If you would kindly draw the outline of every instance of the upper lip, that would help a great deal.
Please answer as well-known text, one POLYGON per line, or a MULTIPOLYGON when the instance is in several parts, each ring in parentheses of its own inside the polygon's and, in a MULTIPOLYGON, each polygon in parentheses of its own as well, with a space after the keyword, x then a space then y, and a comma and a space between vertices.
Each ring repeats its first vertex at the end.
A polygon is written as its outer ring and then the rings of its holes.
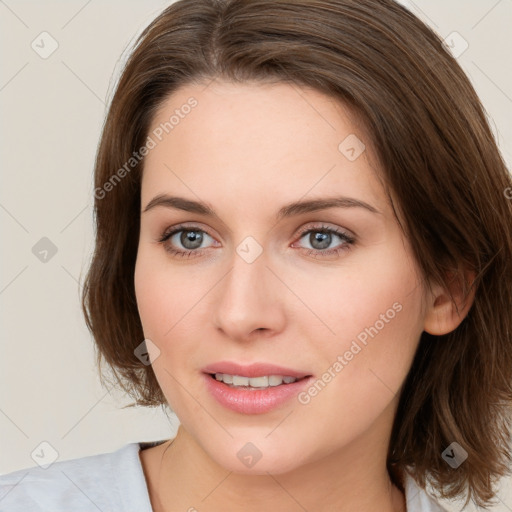
POLYGON ((294 377, 298 379, 312 375, 305 372, 300 371, 268 363, 258 362, 247 365, 243 365, 235 362, 224 361, 211 364, 203 368, 203 372, 211 374, 219 373, 233 375, 249 377, 257 377, 273 375, 288 376, 294 377))

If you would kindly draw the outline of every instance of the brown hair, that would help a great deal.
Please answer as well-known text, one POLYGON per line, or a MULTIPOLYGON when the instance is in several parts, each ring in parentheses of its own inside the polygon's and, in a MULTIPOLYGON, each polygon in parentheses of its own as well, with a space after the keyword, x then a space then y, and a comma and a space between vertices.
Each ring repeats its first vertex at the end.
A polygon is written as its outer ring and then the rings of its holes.
POLYGON ((144 339, 134 293, 134 269, 137 253, 143 159, 114 183, 112 177, 146 141, 154 114, 172 92, 185 85, 220 78, 234 82, 275 80, 314 88, 353 107, 368 128, 387 183, 404 220, 403 227, 424 277, 447 285, 454 276, 462 281, 464 268, 476 272, 474 305, 458 328, 443 337, 422 333, 417 353, 402 390, 388 454, 388 469, 393 474, 407 468, 421 486, 431 483, 441 496, 451 498, 464 495, 485 507, 493 497, 495 480, 506 473, 510 458, 510 407, 512 400, 512 202, 505 197, 512 184, 478 98, 467 77, 436 34, 404 7, 390 0, 180 0, 167 8, 141 33, 119 81, 109 109, 96 159, 95 184, 96 247, 83 290, 83 310, 98 349, 98 366, 105 359, 117 383, 137 401, 133 405, 158 406, 166 402, 153 372, 133 352, 144 339), (455 440, 468 452, 468 459, 455 470, 442 459, 441 453, 455 440))

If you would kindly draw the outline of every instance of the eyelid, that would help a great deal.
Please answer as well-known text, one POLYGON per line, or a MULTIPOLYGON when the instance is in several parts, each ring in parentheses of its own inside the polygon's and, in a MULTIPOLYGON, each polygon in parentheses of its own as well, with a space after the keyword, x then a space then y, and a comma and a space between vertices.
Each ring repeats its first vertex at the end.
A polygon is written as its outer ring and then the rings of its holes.
POLYGON ((354 232, 336 225, 329 226, 328 223, 322 222, 317 222, 312 225, 309 223, 299 229, 298 234, 295 236, 301 237, 305 234, 311 231, 321 231, 323 230, 336 233, 349 239, 354 241, 357 239, 357 235, 354 232))
POLYGON ((194 231, 194 230, 203 232, 210 236, 211 238, 216 239, 216 238, 208 229, 203 227, 197 222, 193 223, 191 222, 190 224, 186 223, 181 223, 172 226, 165 229, 162 234, 158 236, 157 241, 161 242, 169 238, 174 234, 180 231, 194 231))

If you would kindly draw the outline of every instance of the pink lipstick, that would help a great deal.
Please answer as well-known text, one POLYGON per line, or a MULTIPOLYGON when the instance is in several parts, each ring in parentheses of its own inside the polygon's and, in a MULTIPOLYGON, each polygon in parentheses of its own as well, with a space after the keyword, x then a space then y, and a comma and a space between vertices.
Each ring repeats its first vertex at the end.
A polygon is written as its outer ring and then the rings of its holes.
POLYGON ((205 384, 211 395, 223 406, 236 412, 244 414, 261 414, 272 410, 286 403, 304 389, 312 379, 312 375, 305 372, 267 363, 254 363, 247 366, 232 362, 219 362, 208 366, 203 369, 205 384))

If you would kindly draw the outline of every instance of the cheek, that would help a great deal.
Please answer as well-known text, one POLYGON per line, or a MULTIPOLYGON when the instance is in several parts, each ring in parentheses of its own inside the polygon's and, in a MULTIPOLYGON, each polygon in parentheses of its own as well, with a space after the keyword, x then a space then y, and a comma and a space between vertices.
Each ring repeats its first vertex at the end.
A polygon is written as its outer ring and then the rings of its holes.
POLYGON ((322 363, 316 367, 321 372, 330 368, 332 373, 336 374, 336 383, 331 387, 346 395, 350 389, 350 396, 359 400, 371 400, 380 389, 386 394, 395 393, 400 387, 411 365, 423 328, 423 292, 422 283, 411 257, 404 250, 400 251, 402 245, 397 243, 384 248, 377 254, 351 261, 335 275, 330 273, 329 278, 317 279, 307 278, 300 289, 304 301, 322 322, 320 326, 309 318, 302 321, 301 331, 308 339, 320 341, 310 344, 309 350, 314 352, 313 358, 322 363), (321 288, 317 283, 325 283, 321 288))
MULTIPOLYGON (((158 348, 163 357, 157 362, 162 365, 165 360, 166 367, 181 372, 185 361, 189 360, 189 352, 195 349, 198 341, 205 338, 205 326, 211 316, 208 309, 211 305, 211 292, 219 278, 196 270, 191 270, 190 266, 170 263, 163 249, 145 246, 140 246, 135 268, 134 283, 138 309, 145 337, 151 340, 158 348)), ((155 373, 158 373, 158 365, 154 365, 155 373)))
MULTIPOLYGON (((356 296, 355 291, 350 297, 348 288, 341 292, 348 305, 331 313, 330 321, 336 336, 323 336, 322 342, 311 346, 312 357, 323 364, 317 364, 316 380, 299 399, 305 413, 321 415, 325 426, 325 436, 341 446, 358 437, 383 414, 389 415, 389 421, 392 421, 392 406, 398 401, 398 394, 411 365, 422 330, 421 315, 421 293, 411 292, 410 286, 398 286, 396 279, 391 290, 385 286, 382 279, 380 289, 377 282, 373 281, 373 293, 365 294, 365 290, 358 289, 362 296, 356 296)), ((312 426, 308 435, 318 436, 312 426)))
POLYGON ((170 272, 164 258, 156 251, 140 247, 135 268, 134 283, 138 309, 145 336, 150 339, 154 340, 157 344, 172 334, 172 330, 179 319, 185 316, 186 312, 185 305, 190 304, 192 291, 191 287, 186 285, 190 280, 180 277, 179 271, 170 272))
POLYGON ((293 288, 309 308, 312 315, 305 316, 303 322, 314 319, 313 315, 323 322, 322 332, 317 333, 328 341, 335 342, 355 338, 359 333, 363 339, 365 330, 375 325, 378 331, 399 334, 400 330, 412 325, 416 331, 422 323, 422 282, 412 258, 405 250, 397 237, 378 248, 360 252, 349 257, 335 269, 326 267, 317 269, 313 272, 308 268, 295 273, 293 288))
POLYGON ((205 290, 199 288, 191 283, 190 272, 183 267, 175 266, 172 270, 162 255, 141 246, 138 255, 135 270, 135 286, 138 308, 145 337, 150 339, 158 348, 157 357, 151 358, 153 372, 167 402, 182 424, 195 433, 195 438, 201 438, 203 425, 209 419, 204 417, 204 409, 197 400, 191 400, 189 393, 184 391, 183 383, 188 382, 187 389, 192 389, 197 383, 189 384, 190 374, 192 367, 185 364, 193 359, 194 341, 198 339, 198 326, 202 323, 197 317, 201 305, 204 301, 205 290))
MULTIPOLYGON (((177 384, 183 380, 181 373, 185 367, 184 363, 188 358, 190 349, 188 341, 194 338, 187 330, 191 328, 190 320, 194 312, 192 306, 198 300, 194 297, 198 294, 189 283, 191 279, 183 271, 180 275, 180 270, 169 271, 169 267, 162 255, 140 247, 135 268, 134 282, 138 309, 144 333, 145 338, 151 340, 157 349, 151 357, 153 372, 168 402, 176 413, 182 413, 184 399, 177 384), (179 343, 172 342, 179 339, 179 343)), ((188 404, 189 407, 195 408, 195 404, 188 404)), ((199 415, 199 410, 193 411, 199 415)))

